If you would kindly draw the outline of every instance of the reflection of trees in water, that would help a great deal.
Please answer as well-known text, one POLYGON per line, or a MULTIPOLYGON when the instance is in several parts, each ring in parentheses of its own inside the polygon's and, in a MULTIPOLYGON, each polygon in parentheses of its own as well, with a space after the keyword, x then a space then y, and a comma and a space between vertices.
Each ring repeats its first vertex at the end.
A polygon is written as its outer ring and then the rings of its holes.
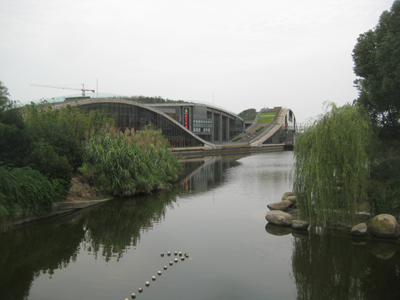
POLYGON ((28 298, 30 288, 32 281, 42 273, 53 274, 55 269, 60 269, 67 266, 71 261, 75 261, 78 251, 80 243, 84 235, 82 220, 75 224, 56 224, 56 226, 43 226, 39 229, 36 227, 13 231, 1 237, 0 246, 0 299, 4 300, 7 299, 13 300, 28 298))
MULTIPOLYGON (((182 192, 182 185, 176 185, 170 189, 160 191, 151 195, 137 196, 131 199, 114 200, 98 206, 59 218, 55 221, 47 220, 42 224, 24 226, 0 237, 0 300, 11 300, 26 299, 29 295, 30 287, 34 279, 45 273, 52 275, 54 270, 67 267, 69 263, 74 262, 80 250, 81 242, 84 250, 94 253, 94 257, 103 256, 107 262, 113 255, 120 259, 127 247, 136 245, 142 231, 152 227, 154 223, 161 222, 165 215, 167 206, 171 207, 178 194, 182 192)), ((211 188, 223 183, 225 170, 240 164, 236 159, 223 159, 219 158, 205 168, 201 167, 204 162, 194 164, 188 168, 200 181, 205 179, 211 188), (193 173, 197 168, 198 172, 193 173)))
POLYGON ((398 243, 371 239, 359 239, 321 235, 313 235, 303 238, 295 238, 292 260, 293 273, 297 288, 298 299, 400 299, 400 289, 398 285, 400 281, 400 254, 396 252, 398 243), (386 259, 378 258, 385 257, 386 259))
POLYGON ((122 257, 125 249, 130 246, 136 246, 137 241, 140 240, 140 234, 143 229, 152 228, 154 223, 160 222, 165 216, 167 205, 171 205, 176 199, 176 195, 179 193, 180 187, 176 186, 168 190, 161 191, 152 195, 148 195, 138 196, 131 199, 125 199, 115 200, 104 205, 95 210, 88 213, 85 217, 85 222, 86 232, 84 246, 87 251, 94 253, 97 257, 102 246, 101 254, 107 262, 114 255, 116 255, 118 260, 122 257))
POLYGON ((126 247, 130 245, 135 245, 140 237, 141 230, 152 227, 154 222, 160 222, 165 215, 165 207, 172 204, 180 190, 179 186, 152 195, 140 196, 130 199, 115 200, 93 208, 86 212, 80 212, 63 217, 54 222, 48 221, 44 224, 30 227, 26 226, 0 237, 0 300, 15 300, 27 298, 33 280, 41 274, 53 274, 54 270, 67 267, 70 262, 74 262, 80 250, 81 241, 86 249, 94 252, 97 258, 100 247, 103 247, 101 254, 108 261, 114 253, 120 258, 126 247))

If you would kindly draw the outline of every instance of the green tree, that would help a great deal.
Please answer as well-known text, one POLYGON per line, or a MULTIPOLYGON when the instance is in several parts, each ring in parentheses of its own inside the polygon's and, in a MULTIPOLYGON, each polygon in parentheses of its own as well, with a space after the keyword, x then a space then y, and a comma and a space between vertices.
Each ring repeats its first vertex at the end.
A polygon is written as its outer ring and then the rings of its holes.
POLYGON ((300 217, 316 224, 327 225, 325 223, 351 225, 354 221, 357 201, 365 199, 367 182, 369 174, 369 159, 367 151, 371 141, 370 121, 360 107, 349 104, 339 107, 331 103, 328 107, 332 109, 314 123, 308 130, 298 136, 295 149, 295 167, 294 190, 297 196, 300 217))
POLYGON ((366 108, 372 121, 380 130, 380 136, 384 139, 400 139, 400 34, 400 0, 395 0, 390 11, 384 11, 380 17, 379 23, 374 30, 370 30, 360 35, 353 51, 354 71, 359 78, 354 81, 359 91, 358 104, 366 108))
POLYGON ((256 109, 252 108, 248 109, 247 109, 238 114, 238 116, 245 120, 254 120, 257 115, 257 113, 256 109))
POLYGON ((30 150, 30 140, 26 134, 24 121, 19 107, 17 101, 13 101, 9 99, 9 91, 0 80, 0 162, 18 167, 22 167, 24 158, 30 150))

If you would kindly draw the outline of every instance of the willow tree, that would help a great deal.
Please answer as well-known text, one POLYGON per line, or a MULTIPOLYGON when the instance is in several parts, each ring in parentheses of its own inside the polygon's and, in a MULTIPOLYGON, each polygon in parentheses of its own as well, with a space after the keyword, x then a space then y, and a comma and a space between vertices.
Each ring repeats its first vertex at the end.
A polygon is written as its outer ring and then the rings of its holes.
POLYGON ((367 179, 369 175, 369 169, 367 149, 371 140, 370 122, 366 114, 362 112, 360 107, 348 104, 338 108, 334 103, 328 103, 326 114, 316 120, 310 128, 298 136, 295 148, 295 167, 294 190, 297 196, 300 217, 316 224, 325 226, 327 223, 349 225, 354 223, 357 202, 365 197, 367 179))

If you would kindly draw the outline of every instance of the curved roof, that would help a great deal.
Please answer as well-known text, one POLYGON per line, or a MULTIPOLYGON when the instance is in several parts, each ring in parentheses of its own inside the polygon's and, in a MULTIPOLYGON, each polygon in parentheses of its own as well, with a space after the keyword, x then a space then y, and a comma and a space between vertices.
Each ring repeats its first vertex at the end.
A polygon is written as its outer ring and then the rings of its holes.
POLYGON ((139 103, 134 101, 114 98, 91 98, 89 99, 81 100, 78 102, 65 102, 58 104, 56 104, 52 107, 57 108, 66 107, 67 105, 74 106, 82 106, 90 104, 101 103, 118 103, 132 105, 140 107, 149 110, 162 116, 171 122, 185 131, 193 137, 200 141, 206 147, 213 147, 214 149, 215 145, 202 139, 186 128, 181 124, 166 114, 157 109, 156 109, 149 105, 139 103))

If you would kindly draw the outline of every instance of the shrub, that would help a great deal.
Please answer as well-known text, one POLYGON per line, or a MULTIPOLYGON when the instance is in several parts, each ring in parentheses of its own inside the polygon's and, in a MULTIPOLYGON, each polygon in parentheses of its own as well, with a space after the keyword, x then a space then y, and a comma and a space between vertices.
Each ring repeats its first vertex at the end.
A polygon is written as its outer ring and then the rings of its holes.
POLYGON ((105 122, 113 120, 107 116, 105 109, 91 112, 90 115, 79 107, 72 107, 68 105, 60 109, 52 109, 48 102, 44 102, 38 106, 32 104, 24 109, 24 116, 28 132, 33 141, 38 142, 34 147, 41 147, 40 143, 44 142, 54 149, 55 153, 61 157, 66 157, 74 171, 83 164, 83 152, 82 143, 86 138, 85 133, 91 129, 96 132, 101 126, 105 122))
POLYGON ((6 219, 7 218, 13 216, 15 205, 20 205, 24 211, 42 212, 51 210, 53 202, 57 201, 61 196, 60 189, 61 181, 59 180, 50 181, 38 171, 28 167, 9 169, 3 166, 0 166, 0 218, 6 219))
POLYGON ((0 80, 0 156, 3 163, 19 167, 23 167, 23 160, 30 151, 30 140, 26 132, 23 118, 17 102, 9 99, 8 89, 7 89, 0 80))
POLYGON ((72 176, 73 167, 69 164, 68 159, 64 156, 58 155, 53 147, 44 141, 40 141, 33 144, 36 145, 27 159, 27 162, 30 167, 38 171, 45 176, 50 179, 58 179, 62 180, 65 184, 63 185, 66 193, 72 176))
POLYGON ((129 196, 141 192, 150 192, 154 189, 162 188, 168 186, 167 182, 176 179, 181 169, 178 159, 167 149, 169 145, 168 141, 162 136, 161 130, 155 131, 150 129, 146 129, 140 132, 127 129, 124 134, 114 127, 106 124, 103 130, 99 133, 91 136, 87 141, 85 145, 85 163, 81 170, 86 178, 90 181, 104 194, 111 194, 117 196, 129 196))
POLYGON ((370 211, 372 217, 379 214, 387 214, 396 215, 400 213, 400 200, 399 196, 400 190, 399 188, 379 187, 375 189, 370 197, 370 211))

